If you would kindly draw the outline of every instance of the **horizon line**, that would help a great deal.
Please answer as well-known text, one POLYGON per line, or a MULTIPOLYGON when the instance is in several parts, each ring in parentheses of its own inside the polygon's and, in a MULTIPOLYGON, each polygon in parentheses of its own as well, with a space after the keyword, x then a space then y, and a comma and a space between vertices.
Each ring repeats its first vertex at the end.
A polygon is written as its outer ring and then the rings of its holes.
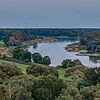
POLYGON ((100 27, 0 27, 0 29, 26 29, 24 28, 29 29, 38 29, 36 28, 41 29, 41 28, 44 29, 52 29, 50 28, 55 29, 100 29, 100 27))

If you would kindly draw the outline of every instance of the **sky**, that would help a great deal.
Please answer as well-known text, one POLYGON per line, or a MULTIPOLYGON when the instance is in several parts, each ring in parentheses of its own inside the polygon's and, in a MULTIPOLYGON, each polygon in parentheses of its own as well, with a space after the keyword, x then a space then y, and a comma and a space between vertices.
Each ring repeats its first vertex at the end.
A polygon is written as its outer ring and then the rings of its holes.
POLYGON ((77 28, 81 27, 83 28, 100 27, 100 0, 0 0, 0 27, 10 28, 14 27, 15 28, 39 28, 37 27, 42 28, 77 28))

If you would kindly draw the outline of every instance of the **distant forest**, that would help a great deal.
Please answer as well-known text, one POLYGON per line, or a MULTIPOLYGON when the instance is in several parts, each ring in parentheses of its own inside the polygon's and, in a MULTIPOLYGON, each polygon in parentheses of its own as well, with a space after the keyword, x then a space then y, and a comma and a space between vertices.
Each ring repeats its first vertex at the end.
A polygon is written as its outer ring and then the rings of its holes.
POLYGON ((59 29, 50 28, 52 29, 48 28, 50 29, 42 28, 38 29, 34 28, 35 29, 0 29, 0 42, 1 40, 4 41, 7 46, 12 45, 16 46, 21 44, 22 42, 37 39, 35 38, 40 38, 42 36, 60 36, 75 37, 82 36, 83 33, 84 35, 84 33, 88 35, 90 33, 94 31, 100 31, 100 29, 80 29, 82 28, 78 29, 61 29, 57 28, 59 29))

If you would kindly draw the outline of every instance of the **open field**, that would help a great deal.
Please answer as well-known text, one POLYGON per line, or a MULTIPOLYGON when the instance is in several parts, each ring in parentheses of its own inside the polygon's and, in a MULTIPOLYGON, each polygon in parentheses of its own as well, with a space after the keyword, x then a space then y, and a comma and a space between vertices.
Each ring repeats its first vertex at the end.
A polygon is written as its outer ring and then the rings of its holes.
POLYGON ((64 77, 66 70, 64 69, 58 69, 59 77, 59 79, 64 79, 64 77))

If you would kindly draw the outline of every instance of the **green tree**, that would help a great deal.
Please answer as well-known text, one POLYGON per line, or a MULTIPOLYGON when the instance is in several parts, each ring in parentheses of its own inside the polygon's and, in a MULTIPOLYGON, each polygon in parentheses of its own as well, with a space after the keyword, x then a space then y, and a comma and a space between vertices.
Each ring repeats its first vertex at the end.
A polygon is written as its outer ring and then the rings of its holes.
POLYGON ((33 55, 32 53, 32 58, 35 63, 41 63, 42 59, 42 56, 38 53, 34 53, 33 55))
POLYGON ((2 63, 1 65, 0 63, 0 78, 3 80, 1 81, 6 80, 7 80, 12 77, 22 75, 23 74, 20 68, 17 68, 19 67, 15 64, 6 63, 2 63))
POLYGON ((71 59, 65 59, 67 60, 63 60, 61 64, 62 64, 62 68, 65 68, 75 66, 75 62, 70 60, 71 59))
POLYGON ((43 76, 39 78, 37 82, 34 90, 35 100, 54 100, 55 97, 59 95, 60 92, 63 87, 63 82, 61 80, 57 80, 57 78, 53 76, 43 76))
POLYGON ((31 61, 31 53, 29 51, 21 49, 15 49, 13 52, 13 58, 21 60, 26 61, 26 58, 30 63, 31 61))
POLYGON ((37 79, 31 75, 19 75, 21 76, 14 77, 10 79, 7 83, 7 84, 0 85, 0 90, 3 94, 5 98, 5 100, 34 100, 34 93, 33 92, 37 79))
POLYGON ((52 75, 57 77, 58 73, 57 69, 49 66, 47 66, 36 64, 32 64, 31 66, 27 67, 26 72, 29 74, 31 74, 36 77, 41 76, 43 76, 52 75))
POLYGON ((90 85, 96 85, 98 81, 98 79, 100 75, 100 67, 95 67, 97 68, 91 68, 87 69, 87 71, 85 73, 85 79, 88 83, 90 85))
POLYGON ((41 63, 45 65, 50 65, 51 64, 51 60, 49 56, 45 56, 44 58, 43 56, 41 63))

